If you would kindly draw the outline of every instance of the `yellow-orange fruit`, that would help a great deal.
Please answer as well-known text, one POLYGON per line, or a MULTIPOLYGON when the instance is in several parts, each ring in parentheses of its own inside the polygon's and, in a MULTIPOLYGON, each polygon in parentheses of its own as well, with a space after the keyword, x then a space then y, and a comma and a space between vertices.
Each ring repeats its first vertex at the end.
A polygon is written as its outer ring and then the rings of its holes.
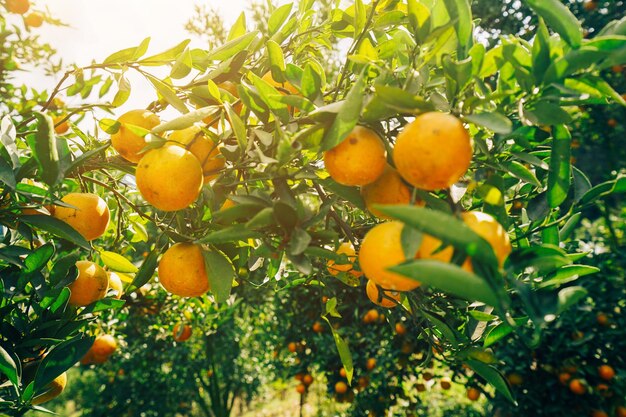
POLYGON ((591 414, 591 417, 608 417, 608 415, 605 411, 601 410, 593 410, 591 414))
POLYGON ((116 299, 120 299, 123 294, 123 284, 121 279, 119 275, 118 274, 114 272, 109 271, 107 272, 108 280, 108 288, 115 291, 115 297, 116 299))
POLYGON ((344 394, 348 391, 348 387, 346 383, 342 381, 340 381, 335 384, 335 392, 338 394, 344 394))
POLYGON ((69 130, 69 125, 67 120, 63 120, 66 118, 66 115, 58 115, 51 118, 53 118, 54 128, 56 133, 60 135, 64 134, 65 133, 69 130))
POLYGON ((337 254, 341 255, 345 255, 348 257, 349 263, 343 264, 336 264, 334 260, 327 260, 327 269, 331 275, 336 276, 341 272, 345 272, 349 273, 357 278, 363 275, 363 272, 354 269, 354 263, 356 260, 356 252, 352 244, 348 242, 342 242, 336 252, 337 254))
POLYGON ((63 196, 62 201, 74 207, 68 207, 58 206, 54 207, 53 216, 58 219, 63 221, 71 226, 81 234, 86 240, 90 241, 98 238, 103 235, 107 228, 110 220, 110 213, 106 203, 103 199, 96 195, 91 193, 71 193, 63 196))
POLYGON ((179 342, 183 342, 187 340, 191 337, 192 333, 192 328, 188 325, 185 324, 182 329, 181 329, 179 324, 176 324, 173 329, 173 337, 175 341, 179 342))
POLYGON ((618 417, 626 417, 626 407, 622 406, 618 406, 616 409, 615 416, 618 417))
POLYGON ((372 370, 375 368, 376 364, 377 363, 375 358, 368 358, 366 362, 366 369, 371 371, 372 370))
POLYGON ((131 125, 150 130, 160 124, 160 118, 155 114, 150 111, 141 109, 132 110, 124 114, 117 120, 121 125, 119 129, 115 134, 111 135, 111 144, 116 151, 124 158, 129 161, 135 163, 139 162, 143 155, 141 152, 147 144, 145 138, 133 132, 125 125, 131 125))
POLYGON ((583 395, 585 394, 587 390, 584 384, 578 379, 572 379, 569 384, 569 388, 571 392, 577 395, 583 395))
POLYGON ((313 383, 313 379, 312 375, 308 374, 306 374, 305 376, 304 374, 302 381, 305 386, 309 386, 313 383))
POLYGON ((225 165, 225 160, 220 151, 219 147, 208 137, 202 133, 202 129, 198 126, 192 126, 183 130, 173 132, 169 137, 170 140, 175 141, 181 144, 193 154, 198 160, 202 167, 205 184, 217 177, 225 165))
POLYGON ((316 333, 322 333, 324 330, 323 324, 321 322, 317 321, 312 325, 312 330, 316 333))
POLYGON ((478 400, 480 396, 480 392, 478 389, 474 388, 469 388, 467 391, 467 398, 472 401, 476 401, 478 400))
POLYGON ((296 387, 296 391, 300 394, 304 394, 306 391, 306 386, 302 383, 301 383, 296 387))
POLYGON ((108 287, 108 278, 104 269, 95 263, 88 261, 79 261, 75 263, 78 270, 78 278, 68 286, 71 292, 69 300, 69 304, 75 306, 85 306, 90 304, 105 297, 108 287))
POLYGON ((468 226, 477 234, 489 243, 493 249, 500 267, 502 267, 506 259, 512 250, 510 240, 506 231, 493 217, 488 214, 476 211, 469 211, 461 214, 464 223, 468 226))
POLYGON ((117 342, 115 338, 111 335, 107 334, 103 334, 96 337, 95 341, 91 348, 92 354, 96 357, 107 357, 113 354, 117 348, 117 342))
MULTIPOLYGON (((397 322, 395 325, 395 330, 397 335, 401 336, 405 335, 407 330, 406 331, 406 326, 400 322, 397 322)), ((409 353, 407 352, 402 352, 405 353, 409 353)))
POLYGON ((30 6, 30 1, 28 0, 6 0, 5 6, 9 12, 19 14, 24 14, 29 10, 30 6))
POLYGON ((611 366, 607 365, 603 365, 598 368, 598 374, 603 380, 608 381, 612 380, 615 375, 615 371, 611 366))
POLYGON ((45 387, 45 392, 33 398, 32 403, 34 405, 38 405, 46 402, 58 396, 62 393, 66 386, 67 382, 67 373, 63 372, 62 374, 58 376, 45 387))
POLYGON ((44 15, 40 12, 35 11, 27 15, 24 19, 25 24, 30 27, 41 27, 44 21, 44 15))
POLYGON ((287 347, 289 351, 289 352, 294 353, 297 351, 297 344, 294 342, 290 342, 287 347))
POLYGON ((370 129, 360 126, 356 126, 346 138, 338 145, 324 153, 324 161, 325 167, 331 177, 337 182, 344 185, 353 186, 361 186, 369 184, 375 181, 382 175, 386 165, 386 151, 382 140, 377 133, 370 129))
MULTIPOLYGON (((300 93, 288 80, 282 83, 275 81, 270 71, 269 71, 263 75, 262 79, 277 89, 283 94, 287 94, 287 93, 296 95, 300 93)), ((231 90, 226 90, 229 91, 231 90)))
POLYGON ((226 199, 220 208, 220 211, 222 211, 235 206, 236 204, 233 200, 229 199, 226 199))
POLYGON ((363 322, 367 324, 373 323, 378 321, 380 316, 377 310, 375 309, 371 309, 366 312, 366 313, 363 318, 363 322))
POLYGON ((346 378, 347 377, 347 373, 344 367, 342 367, 339 372, 340 376, 344 378, 346 378))
MULTIPOLYGON (((405 205, 410 203, 411 197, 411 192, 409 188, 403 181, 401 177, 395 169, 387 165, 383 173, 378 179, 362 188, 361 193, 365 202, 367 209, 376 217, 388 219, 389 217, 373 207, 375 205, 405 205)), ((416 204, 420 206, 425 205, 420 199, 416 204)))
POLYGON ((382 307, 389 308, 393 308, 397 306, 400 301, 400 293, 396 291, 383 291, 384 295, 385 296, 381 296, 380 293, 381 292, 375 282, 368 280, 366 287, 366 293, 368 297, 373 303, 382 307))
POLYGON ((207 292, 210 288, 202 250, 200 246, 192 243, 176 243, 167 250, 161 257, 158 267, 158 274, 161 285, 169 292, 176 295, 184 297, 192 297, 199 296, 207 292))
POLYGON ((401 176, 408 182, 418 188, 431 191, 447 188, 458 181, 466 172, 469 167, 473 152, 468 132, 459 119, 451 115, 437 112, 429 112, 419 116, 412 122, 406 125, 398 136, 395 144, 393 157, 396 168, 401 176))
POLYGON ((413 256, 408 258, 404 253, 401 240, 402 230, 404 226, 402 222, 392 221, 377 225, 368 232, 363 239, 359 253, 359 264, 366 277, 387 290, 400 291, 409 291, 420 286, 419 282, 393 272, 387 271, 387 268, 400 264, 408 260, 416 257, 417 253, 413 256))
POLYGON ((165 211, 174 211, 186 208, 195 201, 200 193, 203 183, 203 174, 201 165, 197 158, 190 152, 178 145, 169 144, 150 151, 140 160, 136 170, 136 179, 137 187, 144 199, 158 209, 165 211))

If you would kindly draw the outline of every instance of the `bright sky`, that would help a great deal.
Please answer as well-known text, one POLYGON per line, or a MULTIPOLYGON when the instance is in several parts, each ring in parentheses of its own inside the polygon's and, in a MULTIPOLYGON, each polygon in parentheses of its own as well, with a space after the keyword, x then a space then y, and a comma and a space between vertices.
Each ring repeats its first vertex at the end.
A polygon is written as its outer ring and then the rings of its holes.
MULTIPOLYGON (((191 37, 184 29, 184 25, 192 15, 196 3, 212 6, 219 10, 228 28, 247 7, 249 0, 66 0, 31 0, 33 10, 48 8, 51 14, 72 27, 58 27, 45 24, 41 27, 32 30, 54 47, 65 64, 76 63, 80 66, 88 65, 93 60, 100 61, 113 52, 137 45, 146 37, 152 37, 148 54, 160 52, 191 37)), ((130 100, 124 107, 144 106, 148 103, 145 98, 140 97, 147 87, 142 81, 134 77, 130 79, 133 89, 130 100)), ((40 89, 52 89, 57 80, 46 79, 42 74, 28 72, 21 81, 40 89)), ((192 41, 192 47, 202 47, 200 40, 196 39, 192 41)))

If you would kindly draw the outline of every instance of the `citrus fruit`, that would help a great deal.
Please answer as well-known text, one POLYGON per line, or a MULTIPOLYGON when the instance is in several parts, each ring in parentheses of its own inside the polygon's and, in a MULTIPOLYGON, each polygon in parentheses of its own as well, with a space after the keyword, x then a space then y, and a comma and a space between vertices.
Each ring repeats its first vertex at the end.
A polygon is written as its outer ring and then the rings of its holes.
POLYGON ((297 344, 294 342, 290 342, 287 347, 290 353, 295 353, 297 349, 297 344))
POLYGON ((506 231, 491 215, 477 211, 461 213, 461 216, 465 224, 477 234, 489 243, 493 249, 500 267, 502 267, 506 259, 511 252, 511 245, 509 237, 506 231))
POLYGON ((198 160, 202 167, 205 184, 216 178, 225 165, 225 161, 216 143, 204 134, 199 126, 191 126, 191 127, 171 133, 169 139, 177 142, 181 144, 193 154, 198 160))
POLYGON ((382 307, 388 308, 392 308, 397 306, 400 301, 400 294, 396 291, 383 291, 384 296, 381 295, 381 292, 376 284, 372 281, 368 280, 366 287, 366 293, 368 297, 373 303, 382 307))
POLYGON ((459 119, 451 115, 438 112, 429 112, 418 116, 414 121, 406 125, 398 135, 395 144, 393 158, 396 168, 401 176, 410 184, 418 188, 431 191, 447 188, 458 181, 466 172, 469 167, 472 156, 472 149, 469 134, 459 119))
POLYGON ((578 379, 572 379, 569 384, 569 388, 571 392, 577 395, 583 395, 587 392, 585 385, 578 379))
POLYGON ((123 294, 123 284, 121 279, 119 275, 118 274, 114 272, 109 271, 107 272, 108 280, 108 288, 115 291, 115 297, 116 299, 120 299, 123 294))
POLYGON ((135 163, 139 162, 143 155, 141 152, 147 144, 145 138, 137 134, 125 125, 131 125, 150 130, 160 124, 160 118, 155 114, 150 111, 141 109, 136 110, 132 110, 120 116, 117 121, 121 124, 118 131, 111 136, 111 144, 116 151, 124 158, 129 161, 135 163))
POLYGON ((366 313, 363 318, 363 322, 367 324, 373 323, 379 320, 379 312, 375 309, 371 309, 366 312, 366 313))
POLYGON ((344 378, 346 378, 347 377, 347 373, 344 367, 342 367, 339 372, 340 376, 344 378))
POLYGON ((302 381, 305 386, 309 386, 313 383, 313 379, 312 375, 308 374, 306 374, 305 376, 304 374, 302 381))
POLYGON ((405 325, 399 322, 398 321, 395 325, 395 330, 397 335, 401 336, 405 335, 407 330, 405 325))
MULTIPOLYGON (((410 203, 411 199, 411 192, 408 186, 404 183, 402 179, 395 169, 387 165, 381 176, 373 182, 364 186, 361 191, 366 206, 370 213, 379 218, 389 219, 389 217, 385 215, 374 207, 374 205, 405 205, 410 203)), ((422 206, 425 204, 420 200, 416 204, 422 206)))
POLYGON ((306 391, 306 386, 302 383, 301 383, 296 387, 296 391, 300 394, 304 394, 306 391))
POLYGON ((102 267, 90 261, 79 261, 75 263, 78 270, 78 277, 68 287, 71 292, 69 300, 69 304, 75 306, 85 306, 90 304, 105 297, 108 287, 108 278, 106 273, 102 267))
MULTIPOLYGON (((271 71, 269 71, 263 75, 262 79, 266 82, 271 85, 283 94, 292 94, 296 95, 300 93, 288 80, 282 83, 275 81, 272 76, 271 71)), ((229 91, 231 90, 226 90, 229 91)))
POLYGON ((375 368, 376 364, 377 363, 375 358, 368 358, 366 362, 366 369, 371 371, 372 370, 375 368))
POLYGON ((317 321, 313 324, 312 329, 315 333, 322 333, 324 329, 324 328, 321 322, 317 321))
POLYGON ((107 357, 113 354, 117 348, 117 343, 115 338, 111 335, 107 334, 103 334, 96 337, 95 341, 91 348, 92 353, 96 357, 107 357))
POLYGON ((616 417, 626 417, 626 407, 622 406, 618 406, 616 409, 615 414, 616 417))
POLYGON ((365 276, 386 290, 401 291, 409 291, 418 287, 420 283, 411 279, 387 270, 387 268, 400 264, 408 260, 416 257, 417 253, 413 256, 407 257, 403 250, 401 237, 404 224, 395 220, 377 225, 368 232, 363 239, 359 253, 359 263, 365 276))
POLYGON ((203 183, 203 172, 199 161, 192 153, 180 146, 171 144, 149 151, 139 162, 136 171, 136 179, 137 187, 144 199, 158 209, 165 211, 174 211, 184 209, 193 203, 200 193, 203 183))
POLYGON ((342 381, 340 381, 335 384, 335 392, 338 394, 344 394, 348 391, 348 387, 346 383, 342 381))
POLYGON ((9 12, 19 14, 24 14, 29 10, 30 6, 30 1, 28 0, 6 0, 5 6, 9 12))
POLYGON ((192 243, 176 243, 167 250, 162 256, 158 265, 158 275, 161 285, 169 292, 176 295, 184 297, 192 297, 199 296, 207 292, 210 288, 203 255, 202 250, 200 246, 192 243))
POLYGON ((30 27, 41 27, 44 21, 44 15, 40 12, 33 12, 29 14, 24 18, 24 20, 25 24, 30 27))
POLYGON ((611 366, 607 365, 603 365, 598 368, 598 374, 602 379, 606 381, 610 381, 615 375, 615 371, 611 366))
POLYGON ((60 395, 63 391, 67 383, 67 374, 68 373, 64 372, 55 378, 50 383, 45 386, 45 392, 33 398, 32 403, 34 405, 42 404, 60 395))
POLYGON ((609 320, 608 316, 604 313, 598 313, 596 317, 597 323, 602 326, 606 326, 609 325, 609 320))
POLYGON ((591 414, 591 417, 608 417, 608 414, 605 412, 601 410, 593 410, 591 414))
POLYGON ((69 125, 67 120, 66 119, 66 115, 59 115, 57 116, 53 116, 53 119, 54 129, 57 134, 61 135, 65 133, 69 130, 69 125))
POLYGON ((342 242, 336 252, 337 254, 342 255, 346 255, 350 263, 342 264, 336 264, 334 260, 327 260, 327 269, 330 274, 334 276, 338 275, 341 272, 346 272, 358 278, 364 274, 362 272, 354 269, 354 263, 356 260, 356 252, 352 244, 348 242, 342 242))
POLYGON ((467 391, 467 398, 472 401, 476 401, 478 400, 480 396, 480 392, 478 389, 474 388, 469 388, 467 391))
POLYGON ((184 325, 181 330, 181 328, 180 324, 176 324, 173 329, 173 337, 175 341, 179 342, 183 342, 187 340, 191 337, 192 333, 192 328, 188 325, 184 325))
POLYGON ((356 126, 340 144, 323 153, 324 165, 329 174, 337 183, 350 186, 361 186, 369 184, 375 181, 382 175, 386 165, 386 150, 383 142, 377 133, 370 129, 360 126, 356 126))
POLYGON ((449 378, 445 377, 440 380, 440 385, 442 389, 447 390, 451 388, 451 382, 449 378))
POLYGON ((107 228, 110 220, 110 213, 106 203, 103 199, 96 195, 91 193, 71 193, 63 196, 62 201, 73 207, 54 206, 53 216, 58 219, 63 221, 68 224, 82 235, 86 240, 90 241, 98 238, 103 235, 107 228))

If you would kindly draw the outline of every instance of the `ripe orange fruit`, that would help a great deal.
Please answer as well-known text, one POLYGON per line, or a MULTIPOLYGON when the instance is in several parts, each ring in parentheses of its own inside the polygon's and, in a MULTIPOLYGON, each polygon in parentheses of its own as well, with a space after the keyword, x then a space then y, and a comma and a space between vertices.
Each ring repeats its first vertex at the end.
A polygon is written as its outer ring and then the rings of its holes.
POLYGON ((596 391, 602 395, 603 396, 611 396, 610 387, 606 384, 601 383, 596 386, 596 391))
POLYGON ((31 13, 24 18, 24 21, 27 26, 35 28, 36 27, 41 27, 44 21, 44 15, 40 12, 35 11, 31 13))
POLYGON ((225 165, 225 161, 216 143, 207 136, 203 134, 202 129, 198 126, 191 126, 189 128, 173 132, 169 135, 169 139, 179 143, 191 152, 198 160, 202 167, 205 184, 217 177, 225 165))
MULTIPOLYGON (((272 76, 271 71, 269 71, 263 75, 262 79, 277 89, 283 94, 291 94, 296 95, 300 92, 288 81, 283 82, 285 83, 280 83, 274 80, 272 76)), ((230 93, 231 91, 227 89, 230 93)))
POLYGON ((107 228, 110 220, 110 213, 107 205, 105 201, 97 195, 90 193, 71 193, 63 196, 62 201, 74 207, 55 206, 53 216, 58 219, 63 221, 68 224, 82 235, 86 240, 90 241, 98 238, 103 235, 107 228))
POLYGON ((502 267, 505 260, 512 251, 510 240, 506 231, 491 215, 477 211, 461 213, 462 218, 465 223, 471 229, 490 244, 498 260, 500 268, 502 267))
POLYGON ((563 372, 558 375, 558 378, 561 384, 566 385, 570 380, 572 376, 570 373, 566 372, 563 372))
POLYGON ((369 384, 370 380, 368 376, 361 376, 360 378, 359 376, 357 383, 360 389, 366 389, 369 384))
POLYGON ((347 373, 344 367, 342 367, 339 372, 340 376, 344 378, 346 378, 347 377, 347 373))
POLYGON ((346 383, 342 381, 340 381, 335 384, 335 392, 338 394, 344 394, 348 391, 348 387, 346 383))
POLYGON ((301 383, 296 387, 296 391, 300 394, 304 394, 306 391, 306 387, 305 385, 301 383))
POLYGON ((51 118, 53 118, 54 128, 56 133, 60 135, 64 134, 65 133, 69 130, 69 125, 67 120, 64 120, 66 116, 64 115, 58 115, 51 118))
POLYGON ((618 406, 616 409, 615 416, 618 417, 626 417, 626 407, 622 406, 618 406))
POLYGON ((176 324, 173 329, 173 337, 175 341, 179 342, 183 342, 187 340, 191 337, 192 333, 192 329, 191 326, 187 325, 188 324, 183 325, 182 330, 180 324, 176 324))
POLYGON ((302 381, 304 385, 308 387, 309 386, 313 383, 313 379, 312 375, 308 374, 307 374, 303 376, 302 381))
POLYGON ((220 211, 222 211, 235 206, 236 204, 234 201, 228 198, 229 199, 226 199, 220 208, 220 211))
POLYGON ((367 324, 373 323, 379 320, 380 315, 376 309, 371 309, 366 312, 366 313, 363 318, 363 322, 367 324))
POLYGON ((523 377, 520 374, 516 373, 512 373, 507 376, 507 379, 511 386, 517 386, 522 385, 523 381, 523 377))
POLYGON ((354 263, 357 259, 355 250, 353 246, 350 242, 342 242, 336 252, 337 254, 342 255, 346 255, 348 259, 349 263, 343 264, 336 264, 334 260, 327 260, 327 269, 330 274, 334 276, 338 275, 341 272, 346 272, 352 275, 357 278, 363 275, 363 272, 354 269, 354 263))
POLYGON ((313 324, 312 329, 315 333, 322 333, 324 330, 323 324, 321 322, 317 321, 313 324))
POLYGON ((445 377, 440 380, 440 385, 442 389, 447 390, 451 388, 451 381, 449 378, 445 377))
POLYGON ((613 118, 612 118, 608 120, 607 123, 609 127, 615 128, 618 124, 617 120, 613 118))
POLYGON ((29 10, 30 6, 30 1, 28 0, 6 0, 5 6, 9 12, 19 14, 24 14, 29 10))
POLYGON ((614 370, 611 366, 607 365, 601 365, 598 369, 598 374, 602 379, 606 381, 610 381, 615 376, 615 372, 614 370))
POLYGON ((200 193, 203 183, 203 172, 199 161, 192 153, 180 146, 170 144, 150 151, 140 160, 136 170, 136 177, 137 187, 144 199, 158 209, 165 211, 174 211, 184 209, 193 203, 200 193))
POLYGON ((341 143, 324 153, 324 165, 330 176, 338 183, 350 186, 363 186, 374 182, 383 174, 386 164, 386 150, 383 142, 377 133, 370 129, 360 126, 356 126, 341 143))
POLYGON ((123 294, 123 284, 121 279, 119 275, 118 274, 114 272, 109 271, 107 272, 108 282, 108 288, 114 290, 116 295, 115 296, 116 299, 120 299, 123 294))
POLYGON ((396 322, 395 327, 396 334, 397 334, 400 336, 402 336, 406 334, 407 330, 405 325, 400 322, 396 322))
POLYGON ((113 354, 117 348, 117 343, 115 338, 111 335, 107 334, 103 334, 96 337, 95 341, 91 348, 92 353, 96 356, 107 357, 113 354))
POLYGON ((372 280, 368 280, 366 287, 366 293, 368 297, 373 303, 382 307, 389 308, 393 308, 397 306, 400 301, 400 293, 396 291, 384 291, 380 291, 377 285, 372 280), (381 296, 381 292, 385 295, 381 296))
POLYGON ((368 358, 366 362, 366 369, 370 371, 374 369, 376 365, 376 359, 374 358, 368 358))
POLYGON ((194 297, 199 296, 205 293, 210 289, 202 248, 197 244, 180 242, 173 245, 162 255, 158 265, 158 275, 161 285, 170 293, 183 297, 194 297))
POLYGON ((593 410, 591 414, 591 417, 608 417, 608 414, 605 412, 601 410, 593 410))
POLYGON ((290 342, 287 347, 289 351, 289 352, 294 353, 297 351, 297 344, 294 342, 290 342))
POLYGON ((604 313, 598 313, 596 317, 597 323, 602 326, 606 326, 609 324, 609 320, 607 315, 604 313))
POLYGON ((569 386, 570 391, 575 394, 579 395, 583 395, 585 394, 587 390, 584 384, 578 379, 574 379, 570 381, 569 386))
POLYGON ((414 121, 406 125, 398 136, 395 144, 393 157, 396 168, 401 176, 408 182, 418 188, 431 191, 447 188, 458 181, 466 172, 469 167, 473 152, 468 132, 459 119, 451 115, 438 112, 429 112, 418 116, 414 121))
POLYGON ((294 379, 296 379, 298 381, 302 381, 304 376, 304 374, 300 372, 300 373, 295 374, 294 379))
POLYGON ((387 268, 400 264, 410 259, 415 258, 417 254, 408 258, 404 253, 401 240, 401 236, 404 224, 397 221, 393 221, 385 223, 379 224, 370 230, 363 239, 359 253, 359 262, 362 270, 368 278, 385 289, 397 291, 409 291, 418 287, 420 283, 393 272, 387 271, 387 268))
POLYGON ((150 111, 141 109, 129 111, 121 116, 117 120, 121 125, 119 129, 115 134, 111 135, 111 144, 116 151, 124 158, 129 161, 135 163, 139 162, 143 156, 141 152, 147 143, 144 137, 137 135, 125 125, 131 125, 150 130, 160 124, 160 118, 155 114, 150 111))
MULTIPOLYGON (((370 213, 379 218, 388 219, 390 218, 372 206, 379 204, 382 205, 406 205, 410 203, 411 197, 411 192, 409 188, 404 182, 396 170, 387 164, 381 176, 373 182, 364 186, 361 191, 366 206, 370 213)), ((417 205, 423 206, 425 204, 420 200, 417 205)))
POLYGON ((583 4, 584 9, 587 11, 592 11, 596 10, 597 6, 598 5, 596 0, 586 0, 583 4))
POLYGON ((467 398, 472 401, 477 401, 479 398, 481 393, 480 392, 478 389, 472 387, 467 390, 467 398))
POLYGON ((45 392, 37 396, 32 399, 32 404, 36 405, 44 403, 60 395, 63 391, 66 386, 67 382, 67 373, 63 371, 63 373, 55 378, 50 383, 45 386, 45 392))
POLYGON ((88 261, 79 261, 75 263, 78 270, 78 278, 68 286, 71 292, 69 300, 69 304, 75 306, 85 306, 90 304, 105 297, 108 287, 108 278, 104 269, 95 263, 88 261))
MULTIPOLYGON (((418 258, 435 260, 446 263, 451 262, 454 254, 454 247, 449 245, 444 248, 442 246, 443 244, 441 240, 430 235, 423 233, 422 236, 422 241, 418 253, 418 258)), ((471 271, 472 268, 470 259, 469 258, 465 260, 462 266, 465 269, 471 271)))

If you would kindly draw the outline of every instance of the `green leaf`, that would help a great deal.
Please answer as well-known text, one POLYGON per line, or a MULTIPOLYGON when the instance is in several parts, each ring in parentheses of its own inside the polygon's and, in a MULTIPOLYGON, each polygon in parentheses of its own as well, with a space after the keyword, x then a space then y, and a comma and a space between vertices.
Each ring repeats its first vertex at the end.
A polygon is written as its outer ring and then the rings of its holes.
POLYGON ((206 58, 209 61, 224 61, 232 57, 238 53, 246 49, 258 35, 258 31, 252 31, 240 37, 227 42, 227 43, 216 49, 210 52, 206 58))
POLYGON ((161 80, 151 75, 147 74, 146 76, 156 89, 159 94, 171 105, 180 112, 184 114, 188 113, 189 111, 184 101, 178 97, 176 91, 172 87, 161 80))
POLYGON ((240 37, 246 34, 247 30, 246 29, 246 19, 245 14, 243 11, 231 28, 228 34, 227 41, 231 41, 232 40, 240 37))
POLYGON ((4 158, 0 157, 0 181, 6 186, 11 189, 15 189, 17 184, 16 180, 15 175, 11 166, 4 158))
POLYGON ((24 270, 25 273, 30 273, 41 270, 47 263, 55 253, 54 245, 50 242, 48 242, 27 256, 24 260, 25 269, 24 270))
POLYGON ((532 68, 533 74, 537 83, 542 83, 544 75, 551 63, 550 52, 550 35, 543 19, 540 17, 537 29, 537 33, 533 42, 532 51, 532 58, 533 64, 532 68))
POLYGON ((232 107, 230 103, 224 101, 224 107, 230 123, 237 139, 237 141, 241 150, 244 151, 247 149, 248 143, 247 132, 245 123, 242 120, 237 113, 232 107))
POLYGON ((499 297, 486 280, 451 263, 446 263, 434 260, 416 260, 390 268, 391 271, 396 272, 412 279, 439 289, 469 301, 480 301, 492 306, 499 306, 503 300, 499 300, 499 297))
POLYGON ((484 340, 483 345, 484 347, 488 347, 496 343, 514 331, 515 329, 507 323, 503 322, 491 328, 488 332, 484 340))
POLYGON ((491 385, 501 394, 515 405, 517 404, 511 392, 508 384, 504 376, 493 366, 474 360, 467 360, 467 365, 491 385))
POLYGON ((569 131, 565 125, 558 125, 553 128, 553 135, 550 165, 550 170, 548 176, 548 183, 547 198, 549 205, 553 208, 557 207, 564 202, 567 197, 571 183, 571 164, 570 160, 571 154, 571 136, 569 131))
POLYGON ((344 140, 355 127, 359 119, 363 102, 363 91, 365 87, 364 75, 361 74, 348 93, 345 100, 341 106, 330 129, 326 131, 319 150, 321 152, 328 150, 336 146, 344 140))
POLYGON ((590 189, 584 194, 580 200, 580 205, 586 205, 591 203, 595 201, 600 198, 610 195, 614 193, 621 193, 626 192, 626 176, 622 176, 618 175, 618 178, 600 184, 590 189))
POLYGON ((11 382, 17 389, 19 385, 19 373, 18 366, 9 353, 0 345, 0 373, 4 374, 11 382))
POLYGON ((440 333, 444 338, 447 341, 455 348, 458 348, 458 343, 457 336, 455 332, 442 318, 438 316, 433 313, 432 314, 425 311, 421 311, 421 314, 429 320, 440 333))
POLYGON ((100 256, 102 261, 106 266, 115 271, 126 273, 136 273, 139 269, 134 265, 127 259, 121 255, 114 252, 106 251, 101 251, 100 256))
POLYGON ((147 283, 152 278, 157 267, 157 262, 160 252, 159 248, 154 248, 148 255, 145 259, 135 276, 131 284, 130 288, 139 288, 147 283))
POLYGON ((55 346, 42 360, 38 367, 34 381, 34 387, 35 395, 39 394, 41 389, 43 388, 55 378, 76 364, 87 352, 93 344, 95 338, 91 337, 85 337, 80 334, 55 346))
POLYGON ((341 337, 325 316, 321 317, 328 323, 331 329, 333 337, 343 366, 346 372, 346 377, 349 385, 351 383, 354 369, 353 364, 352 356, 348 345, 345 340, 341 337))
POLYGON ((564 288, 559 291, 558 295, 557 314, 561 314, 569 308, 580 301, 587 296, 588 292, 585 288, 578 286, 564 288))
POLYGON ((503 134, 507 134, 511 133, 512 129, 512 124, 511 120, 502 114, 497 112, 492 112, 490 113, 479 113, 471 115, 465 116, 464 115, 464 119, 471 122, 475 124, 486 128, 496 133, 503 134))
POLYGON ((143 59, 139 62, 143 65, 149 66, 152 65, 161 65, 169 62, 176 59, 185 49, 190 42, 190 39, 188 39, 183 41, 175 46, 165 51, 160 53, 143 59))
POLYGON ((298 255, 303 253, 306 249, 310 243, 312 239, 310 235, 304 230, 299 227, 295 227, 292 232, 290 238, 288 246, 288 251, 290 255, 298 255))
POLYGON ((581 24, 570 10, 559 0, 524 0, 539 16, 543 18, 550 27, 560 34, 565 41, 574 48, 578 48, 582 44, 583 36, 583 30, 581 24))
POLYGON ((342 199, 349 202, 359 208, 365 211, 365 203, 361 194, 360 190, 356 187, 346 186, 338 183, 330 177, 320 181, 324 188, 331 191, 342 199))
POLYGON ((273 11, 269 18, 268 23, 268 33, 270 36, 277 32, 287 19, 291 12, 294 3, 289 3, 279 7, 273 11))
POLYGON ((223 252, 216 250, 203 250, 206 271, 209 281, 211 290, 217 303, 221 303, 226 302, 230 295, 233 281, 235 277, 235 268, 231 261, 223 252))
POLYGON ((275 41, 269 40, 266 45, 267 50, 269 57, 270 65, 272 76, 275 80, 279 81, 284 78, 282 74, 285 69, 285 62, 283 52, 280 46, 275 41))
POLYGON ((131 85, 123 73, 117 77, 118 90, 113 99, 112 103, 111 103, 113 107, 118 107, 122 105, 127 101, 130 96, 131 90, 131 85))
POLYGON ((216 244, 231 243, 237 241, 245 241, 251 238, 259 238, 263 236, 260 233, 249 229, 242 225, 236 225, 219 230, 210 232, 202 238, 197 241, 197 243, 203 243, 216 244))
POLYGON ((150 42, 150 38, 145 38, 139 46, 135 47, 127 48, 116 52, 108 56, 103 62, 103 64, 115 64, 127 62, 136 60, 142 56, 146 52, 150 42))
POLYGON ((69 241, 79 246, 89 250, 90 248, 89 244, 81 234, 65 222, 47 215, 23 215, 18 218, 29 225, 42 230, 69 241))
POLYGON ((174 79, 181 79, 187 76, 191 71, 193 64, 192 56, 189 49, 185 49, 178 57, 175 62, 171 69, 170 73, 170 77, 174 79))
POLYGON ((209 117, 214 118, 219 114, 220 110, 219 106, 207 106, 184 114, 167 122, 164 122, 152 129, 152 133, 159 134, 173 130, 181 130, 189 127, 205 118, 209 117))
POLYGON ((40 174, 43 181, 50 186, 55 185, 60 178, 60 161, 53 121, 48 115, 38 112, 33 112, 37 123, 37 130, 35 134, 28 137, 28 142, 33 152, 34 157, 38 163, 41 170, 40 174))
POLYGON ((585 265, 567 265, 560 268, 555 272, 549 276, 547 280, 540 283, 537 287, 539 288, 556 287, 576 280, 581 277, 599 272, 601 270, 596 267, 585 265))
POLYGON ((468 51, 472 44, 473 27, 472 14, 469 0, 444 0, 445 5, 451 20, 455 21, 454 25, 459 44, 459 56, 461 59, 465 58, 468 51))
POLYGON ((513 176, 537 187, 542 187, 540 182, 532 171, 531 171, 522 164, 516 161, 508 161, 505 166, 509 173, 513 176))

